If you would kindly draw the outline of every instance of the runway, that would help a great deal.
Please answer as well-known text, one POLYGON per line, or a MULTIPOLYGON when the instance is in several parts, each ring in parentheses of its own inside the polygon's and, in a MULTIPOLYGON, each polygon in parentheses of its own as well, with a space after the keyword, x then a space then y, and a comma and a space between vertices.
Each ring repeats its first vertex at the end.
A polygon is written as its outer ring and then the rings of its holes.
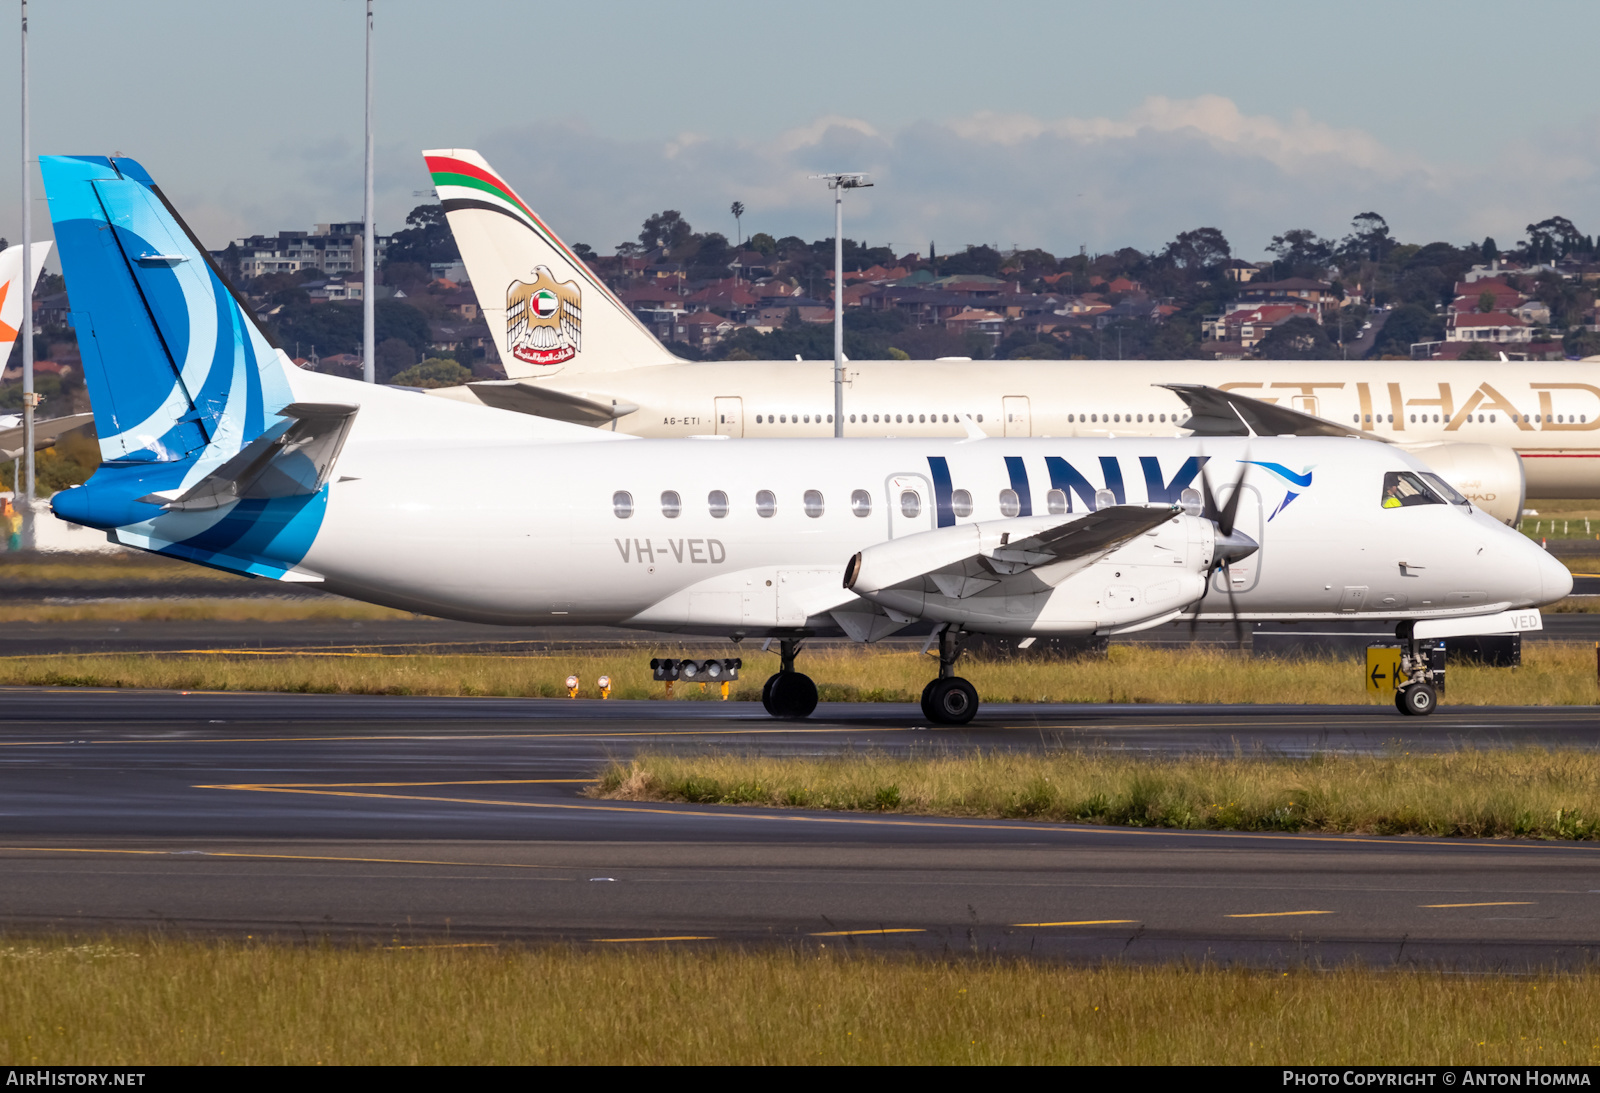
POLYGON ((1151 752, 1486 747, 1526 742, 1600 747, 1600 726, 1590 709, 1444 709, 1429 719, 1403 720, 1389 708, 991 706, 966 730, 929 729, 911 706, 826 705, 806 724, 773 723, 753 704, 209 694, 0 689, 0 923, 10 930, 174 929, 187 932, 430 943, 554 939, 597 945, 805 944, 1033 955, 1076 960, 1206 958, 1272 963, 1359 958, 1375 965, 1414 960, 1487 968, 1586 963, 1600 941, 1600 848, 1590 845, 1190 832, 596 801, 578 792, 606 762, 646 749, 758 749, 767 755, 1106 746, 1151 752))

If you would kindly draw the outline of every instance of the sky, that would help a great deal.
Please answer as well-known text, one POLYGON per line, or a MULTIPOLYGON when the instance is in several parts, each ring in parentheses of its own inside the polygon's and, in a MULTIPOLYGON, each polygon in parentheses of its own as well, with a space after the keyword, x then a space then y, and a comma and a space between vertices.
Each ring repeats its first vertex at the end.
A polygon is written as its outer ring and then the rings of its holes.
MULTIPOLYGON (((1600 230, 1600 111, 1586 79, 1600 23, 1600 4, 1562 1, 1506 6, 1477 0, 1343 3, 956 2, 640 3, 603 0, 551 6, 486 0, 374 0, 377 230, 396 231, 413 206, 431 200, 423 148, 475 147, 567 241, 608 253, 655 211, 678 208, 696 229, 736 233, 730 203, 744 202, 743 233, 832 237, 832 205, 819 171, 869 171, 875 187, 847 195, 845 236, 906 251, 984 243, 1068 252, 1158 248, 1184 229, 1219 227, 1243 258, 1261 257, 1272 236, 1300 226, 1337 238, 1358 212, 1379 211, 1402 241, 1518 240, 1527 224, 1559 213, 1592 235, 1600 230)), ((205 244, 362 216, 363 0, 282 0, 252 4, 191 0, 31 0, 29 46, 32 154, 124 153, 144 163, 205 244)), ((21 238, 19 0, 0 0, 0 237, 21 238)), ((34 236, 49 238, 47 203, 34 173, 34 236)))

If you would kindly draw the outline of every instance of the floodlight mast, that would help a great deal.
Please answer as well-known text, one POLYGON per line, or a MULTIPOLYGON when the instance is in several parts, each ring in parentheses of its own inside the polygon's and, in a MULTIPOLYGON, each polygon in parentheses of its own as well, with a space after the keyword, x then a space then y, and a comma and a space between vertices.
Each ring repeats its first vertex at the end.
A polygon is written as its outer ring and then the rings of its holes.
POLYGON ((864 173, 831 173, 809 176, 813 179, 824 179, 835 193, 836 228, 835 233, 834 324, 834 437, 844 437, 843 396, 844 371, 843 328, 844 303, 843 294, 842 195, 844 190, 871 187, 872 183, 864 181, 868 176, 864 173))
POLYGON ((366 0, 365 150, 363 256, 363 380, 369 383, 375 383, 375 290, 374 189, 374 147, 372 109, 372 58, 373 0, 366 0))
POLYGON ((30 147, 27 48, 28 36, 27 0, 21 0, 21 133, 22 155, 22 276, 20 284, 22 299, 22 319, 21 323, 23 383, 23 481, 13 481, 13 494, 24 502, 17 507, 22 511, 26 533, 31 536, 33 520, 32 508, 35 492, 35 463, 34 446, 35 410, 39 400, 35 391, 32 294, 33 284, 31 244, 31 183, 29 163, 30 147))

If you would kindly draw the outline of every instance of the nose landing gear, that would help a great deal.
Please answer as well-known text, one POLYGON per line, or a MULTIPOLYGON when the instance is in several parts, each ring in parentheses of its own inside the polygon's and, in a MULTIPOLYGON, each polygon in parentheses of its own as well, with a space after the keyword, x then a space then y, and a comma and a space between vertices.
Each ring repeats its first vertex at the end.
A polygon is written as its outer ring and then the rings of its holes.
POLYGON ((939 676, 927 684, 921 696, 921 709, 928 720, 940 724, 960 725, 970 722, 978 710, 979 700, 976 690, 970 682, 954 674, 954 666, 961 654, 965 636, 947 623, 939 633, 939 676))
POLYGON ((1444 690, 1446 649, 1443 641, 1421 640, 1412 637, 1409 625, 1403 623, 1397 632, 1403 641, 1400 665, 1396 675, 1398 685, 1395 696, 1395 704, 1401 713, 1408 716, 1425 716, 1431 714, 1437 706, 1440 693, 1444 690))
POLYGON ((815 684, 809 677, 794 670, 794 663, 804 639, 780 639, 780 671, 766 680, 762 690, 762 703, 767 712, 774 717, 786 719, 802 719, 808 717, 815 709, 818 702, 818 693, 815 684))

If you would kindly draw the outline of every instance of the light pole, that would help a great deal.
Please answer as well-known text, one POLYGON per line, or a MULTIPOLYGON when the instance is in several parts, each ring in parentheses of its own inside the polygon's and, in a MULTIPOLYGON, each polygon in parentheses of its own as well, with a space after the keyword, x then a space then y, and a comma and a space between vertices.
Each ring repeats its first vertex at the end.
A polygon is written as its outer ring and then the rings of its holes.
POLYGON ((13 482, 13 492, 23 498, 22 513, 25 523, 25 536, 32 530, 32 504, 35 492, 35 465, 34 444, 35 410, 39 400, 35 392, 32 291, 33 285, 31 243, 31 181, 29 165, 30 145, 27 61, 28 23, 27 0, 21 0, 21 103, 22 183, 22 277, 20 287, 23 299, 21 324, 23 381, 23 482, 13 482))
POLYGON ((844 375, 843 326, 844 304, 843 296, 842 195, 844 190, 870 187, 874 184, 865 181, 867 175, 863 173, 829 173, 809 177, 825 180, 835 194, 836 226, 835 230, 834 371, 834 437, 843 438, 843 389, 844 375))
POLYGON ((363 290, 363 380, 369 383, 375 383, 375 291, 374 188, 374 146, 372 112, 372 70, 373 0, 366 0, 365 162, 364 185, 363 290))

